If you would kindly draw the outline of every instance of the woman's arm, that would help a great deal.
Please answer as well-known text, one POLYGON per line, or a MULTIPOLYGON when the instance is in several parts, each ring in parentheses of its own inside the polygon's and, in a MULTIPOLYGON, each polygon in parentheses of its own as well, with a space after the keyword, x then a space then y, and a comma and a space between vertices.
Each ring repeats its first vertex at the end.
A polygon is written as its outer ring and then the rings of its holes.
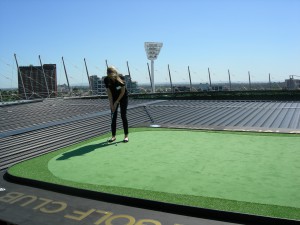
POLYGON ((113 101, 112 94, 109 88, 106 89, 108 97, 111 110, 113 113, 115 110, 115 109, 113 101))
POLYGON ((124 95, 125 93, 125 87, 124 85, 121 89, 120 94, 114 104, 114 108, 116 108, 116 106, 117 106, 124 95))

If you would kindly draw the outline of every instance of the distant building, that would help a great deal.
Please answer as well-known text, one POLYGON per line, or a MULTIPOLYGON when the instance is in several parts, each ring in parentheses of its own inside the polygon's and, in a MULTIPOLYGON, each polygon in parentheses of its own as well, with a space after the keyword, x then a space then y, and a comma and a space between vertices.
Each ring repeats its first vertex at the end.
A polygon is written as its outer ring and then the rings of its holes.
POLYGON ((207 83, 200 83, 199 86, 198 90, 201 91, 221 91, 228 90, 228 88, 218 84, 212 85, 211 86, 207 83))
MULTIPOLYGON (((107 95, 106 88, 104 82, 104 80, 105 76, 104 76, 101 78, 100 79, 97 75, 93 75, 89 77, 92 91, 93 96, 94 95, 107 95)), ((128 75, 124 75, 126 87, 129 93, 135 93, 139 92, 138 86, 136 81, 131 81, 130 76, 128 75)))
POLYGON ((288 90, 291 90, 300 89, 300 79, 295 79, 292 77, 289 78, 291 79, 286 79, 285 81, 285 85, 288 90))
POLYGON ((91 88, 92 90, 92 94, 95 95, 107 95, 105 86, 104 81, 105 76, 101 78, 100 79, 97 75, 93 75, 89 77, 90 81, 91 88))
POLYGON ((130 76, 129 75, 125 75, 124 77, 125 79, 126 87, 129 93, 139 93, 138 85, 136 81, 132 81, 130 76))
POLYGON ((210 87, 208 83, 200 83, 199 86, 199 90, 202 91, 207 91, 211 88, 210 87))
POLYGON ((30 65, 31 66, 20 66, 18 73, 18 90, 19 94, 23 99, 38 98, 57 97, 57 79, 56 64, 44 64, 43 67, 30 65))
POLYGON ((173 88, 173 92, 189 92, 190 90, 190 86, 174 86, 173 88))
POLYGON ((93 93, 93 94, 97 94, 97 84, 99 79, 97 75, 92 75, 90 76, 89 77, 89 82, 91 87, 90 87, 93 93))
POLYGON ((211 90, 216 91, 223 91, 223 86, 221 85, 212 85, 211 88, 211 90))
POLYGON ((65 84, 61 84, 63 85, 59 85, 57 86, 58 92, 66 94, 69 92, 69 89, 67 85, 65 84))

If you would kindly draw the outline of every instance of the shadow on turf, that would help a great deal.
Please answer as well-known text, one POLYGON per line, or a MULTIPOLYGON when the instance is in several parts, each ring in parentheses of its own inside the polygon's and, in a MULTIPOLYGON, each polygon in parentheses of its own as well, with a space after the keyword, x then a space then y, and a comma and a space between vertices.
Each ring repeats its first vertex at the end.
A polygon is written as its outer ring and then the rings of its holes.
POLYGON ((121 141, 117 142, 109 143, 106 141, 105 142, 97 143, 99 144, 89 145, 85 146, 72 151, 67 152, 62 154, 63 155, 55 160, 66 160, 72 158, 72 157, 81 156, 85 154, 89 153, 97 149, 98 149, 109 146, 109 145, 113 145, 121 143, 121 141))

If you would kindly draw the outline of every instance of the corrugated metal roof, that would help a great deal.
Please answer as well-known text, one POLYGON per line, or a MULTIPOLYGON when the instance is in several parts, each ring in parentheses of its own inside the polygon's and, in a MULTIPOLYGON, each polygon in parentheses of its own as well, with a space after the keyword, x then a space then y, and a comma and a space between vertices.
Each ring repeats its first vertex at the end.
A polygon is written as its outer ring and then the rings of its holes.
POLYGON ((224 127, 241 128, 245 129, 250 128, 256 128, 278 130, 300 130, 300 102, 278 102, 256 101, 203 101, 199 100, 183 101, 170 101, 162 102, 148 106, 148 110, 156 123, 160 124, 183 125, 188 126, 203 127, 207 126, 212 127, 224 127))
MULTIPOLYGON (((107 99, 77 100, 49 100, 42 102, 23 105, 0 107, 1 126, 0 127, 0 170, 4 169, 18 162, 76 143, 80 142, 89 138, 101 135, 110 131, 110 112, 107 99)), ((207 129, 258 130, 269 130, 287 132, 300 132, 300 102, 280 102, 258 101, 228 101, 180 100, 165 101, 145 100, 130 100, 128 110, 128 119, 130 127, 153 123, 166 125, 176 127, 187 127, 207 129)), ((118 128, 122 127, 120 118, 118 121, 118 128)))
MULTIPOLYGON (((0 132, 5 132, 10 130, 14 130, 34 125, 43 124, 56 121, 64 120, 75 117, 89 115, 95 113, 104 112, 109 110, 109 105, 107 99, 72 99, 68 100, 60 99, 51 100, 52 99, 40 102, 25 104, 6 106, 0 107, 0 116, 1 120, 0 127, 0 132)), ((144 103, 149 102, 149 100, 135 100, 131 101, 131 105, 136 105, 144 103)))
MULTIPOLYGON (((62 109, 52 115, 48 115, 51 110, 53 102, 49 101, 38 103, 23 105, 4 107, 0 108, 0 113, 1 117, 7 113, 8 110, 15 112, 4 117, 11 123, 1 120, 0 147, 0 170, 4 169, 14 164, 60 148, 80 142, 89 138, 101 135, 110 131, 110 119, 111 121, 109 106, 107 100, 98 99, 88 102, 91 103, 91 108, 85 107, 88 101, 76 100, 71 100, 60 102, 54 102, 59 104, 62 109), (77 105, 75 108, 69 107, 77 105)), ((138 124, 148 122, 149 118, 143 106, 155 101, 151 100, 132 100, 127 108, 131 111, 128 114, 129 126, 134 126, 138 124)), ((123 127, 119 118, 118 123, 118 128, 123 127)))

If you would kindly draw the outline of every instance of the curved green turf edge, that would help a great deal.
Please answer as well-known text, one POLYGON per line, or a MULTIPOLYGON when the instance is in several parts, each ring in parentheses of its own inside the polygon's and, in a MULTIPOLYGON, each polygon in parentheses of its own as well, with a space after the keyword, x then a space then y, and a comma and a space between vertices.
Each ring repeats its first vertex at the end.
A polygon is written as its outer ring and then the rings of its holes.
MULTIPOLYGON (((182 195, 165 193, 161 192, 147 191, 135 189, 85 184, 64 180, 54 176, 48 169, 48 162, 54 157, 75 148, 77 148, 90 142, 99 139, 99 136, 85 141, 47 154, 15 165, 8 169, 8 173, 16 177, 20 177, 39 181, 72 187, 87 190, 137 198, 183 205, 219 210, 257 215, 298 220, 300 219, 300 209, 298 208, 253 203, 214 198, 198 196, 182 195)), ((131 128, 130 132, 152 131, 159 130, 161 131, 165 129, 170 130, 169 128, 131 128)), ((274 136, 281 136, 292 135, 290 134, 264 133, 259 133, 259 135, 274 136)), ((258 135, 254 132, 240 132, 234 131, 235 133, 243 135, 258 135)), ((232 132, 230 131, 204 131, 206 132, 232 132)), ((106 134, 101 137, 105 138, 110 136, 110 134, 106 134)), ((118 134, 121 134, 122 130, 118 130, 118 134)), ((197 132, 204 132, 202 131, 197 129, 197 132)))

